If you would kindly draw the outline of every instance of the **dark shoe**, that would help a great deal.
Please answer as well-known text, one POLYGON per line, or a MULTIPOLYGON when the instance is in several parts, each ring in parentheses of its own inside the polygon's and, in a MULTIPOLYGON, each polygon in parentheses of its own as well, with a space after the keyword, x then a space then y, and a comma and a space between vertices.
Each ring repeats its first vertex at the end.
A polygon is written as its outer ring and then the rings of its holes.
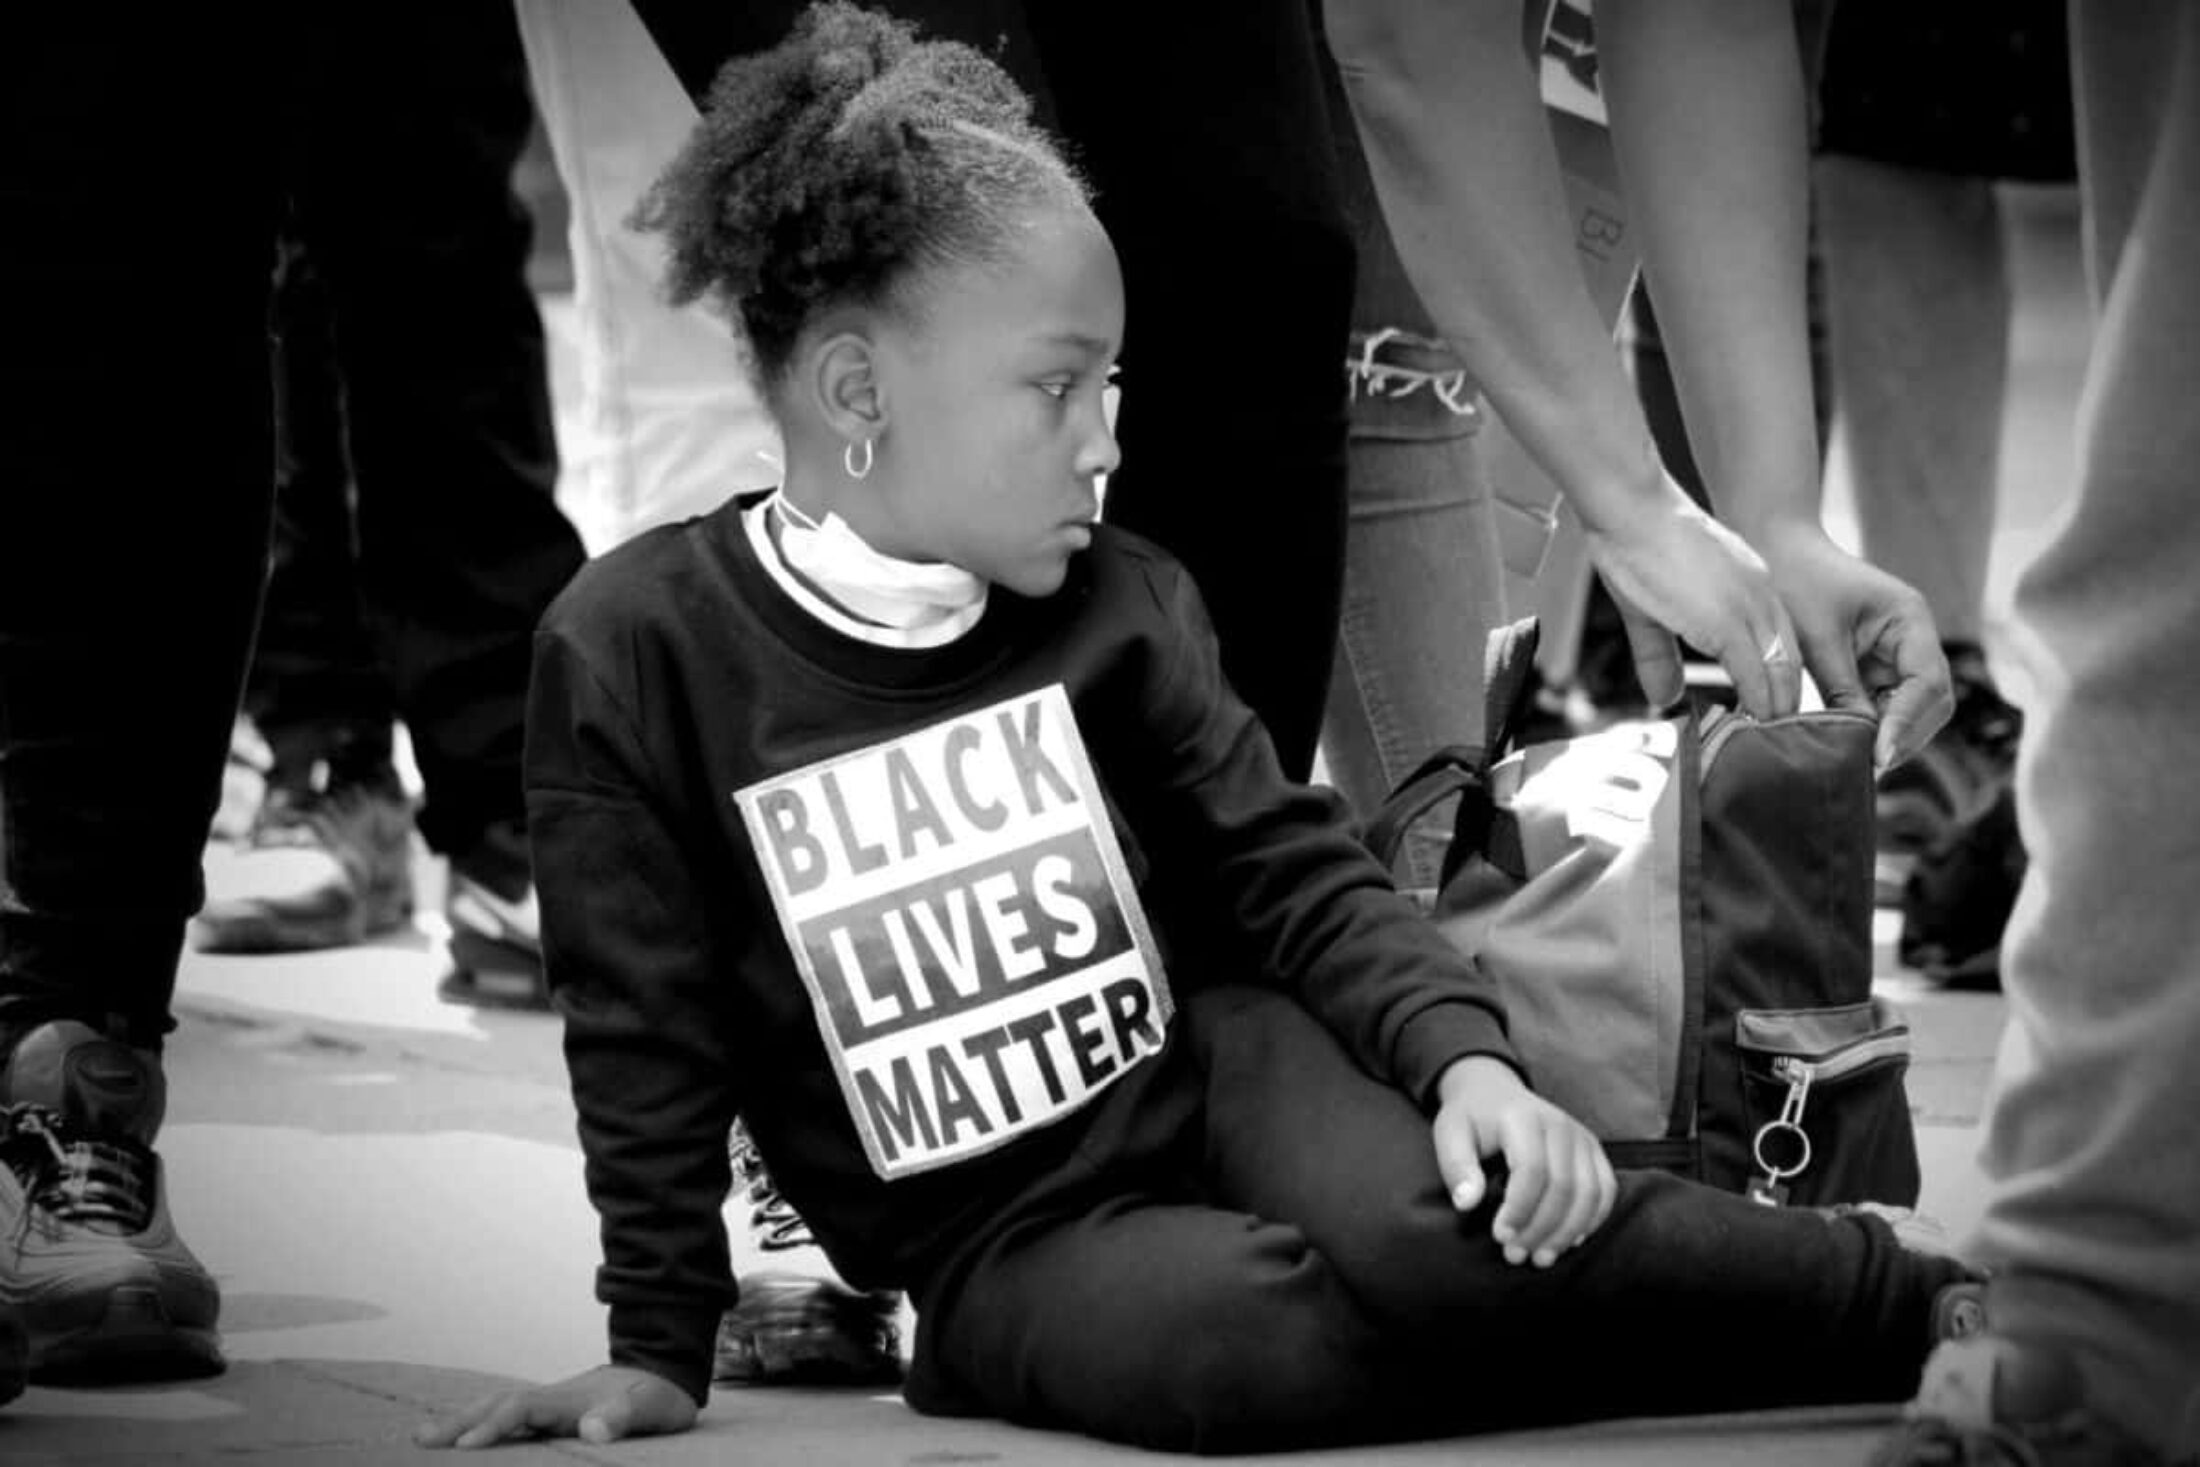
POLYGON ((228 953, 296 952, 355 945, 409 923, 413 914, 412 809, 394 770, 384 766, 359 777, 335 774, 325 760, 296 776, 280 773, 270 778, 265 797, 242 847, 209 860, 207 903, 192 925, 192 941, 200 951, 228 953))
POLYGON ((1927 853, 1948 843, 1960 825, 1978 818, 2005 794, 2013 778, 2015 752, 2022 728, 2022 714, 1999 696, 1980 649, 1969 643, 1950 643, 1945 647, 1954 687, 1955 708, 1948 722, 1917 755, 1886 774, 1879 784, 1877 803, 1878 857, 1876 893, 1881 906, 1899 905, 1910 873, 1927 853))
POLYGON ((2168 1459, 2087 1408, 2082 1383, 2073 1364, 2062 1355, 1982 1333, 1941 1344, 1927 1363, 1918 1396, 1905 1410, 1905 1419, 1873 1456, 1874 1467, 2164 1467, 2168 1459))
POLYGON ((2000 947, 2026 871, 2027 856, 2018 831, 2013 785, 2003 783, 1990 805, 1959 820, 1940 842, 1918 857, 1904 884, 1901 903, 1903 920, 1897 948, 1899 960, 1945 988, 1991 991, 2000 989, 2000 947))
POLYGON ((193 1377, 223 1369, 216 1328, 220 1304, 216 1283, 176 1233, 169 1216, 160 1161, 150 1145, 165 1106, 165 1083, 156 1059, 66 1020, 35 1028, 19 1044, 0 1081, 0 1306, 17 1312, 29 1338, 29 1370, 40 1379, 96 1382, 193 1377))
POLYGON ((903 1377, 897 1316, 901 1297, 892 1291, 856 1291, 830 1279, 767 1271, 742 1278, 740 1302, 722 1318, 714 1364, 713 1379, 750 1385, 891 1385, 903 1377))
POLYGON ((19 1313, 13 1305, 0 1301, 0 1406, 11 1401, 21 1394, 27 1382, 29 1345, 27 1332, 19 1313))
POLYGON ((452 971, 442 990, 451 1001, 545 1012, 550 1006, 542 962, 539 901, 531 884, 511 896, 452 867, 446 905, 452 971))
POLYGON ((515 824, 493 826, 470 850, 451 859, 445 905, 452 970, 442 990, 450 1001, 537 1011, 550 1009, 542 959, 540 905, 530 877, 524 829, 515 824))

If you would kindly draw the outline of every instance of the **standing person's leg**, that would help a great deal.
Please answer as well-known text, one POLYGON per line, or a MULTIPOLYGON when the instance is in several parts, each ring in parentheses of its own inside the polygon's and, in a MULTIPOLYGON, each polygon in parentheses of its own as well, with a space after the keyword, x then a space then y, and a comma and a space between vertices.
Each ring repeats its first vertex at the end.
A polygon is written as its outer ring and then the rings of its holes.
POLYGON ((1311 769, 1335 646, 1345 538, 1345 385, 1340 367, 1353 303, 1353 247, 1337 201, 1330 133, 1305 0, 1261 0, 1247 5, 1172 7, 1159 27, 1100 5, 1029 4, 1025 14, 1062 130, 1095 186, 1097 210, 1120 255, 1132 313, 1123 360, 1122 469, 1109 480, 1105 517, 1156 540, 1187 564, 1212 610, 1226 673, 1272 734, 1287 775, 1303 778, 1311 769))
MULTIPOLYGON (((1488 633, 1505 622, 1504 577, 1490 487, 1475 447, 1484 409, 1455 357, 1432 338, 1383 335, 1383 322, 1364 320, 1351 339, 1356 372, 1347 452, 1349 493, 1344 592, 1335 666, 1329 687, 1323 746, 1331 778, 1363 818, 1372 817, 1389 791, 1439 746, 1478 743, 1484 737, 1483 656, 1488 633)), ((1401 879, 1421 888, 1436 885, 1447 830, 1410 832, 1401 879)))
POLYGON ((413 909, 411 804, 394 766, 394 693, 366 625, 354 529, 352 480, 344 438, 342 382, 336 368, 326 296, 311 258, 293 237, 284 240, 271 315, 274 387, 276 506, 266 595, 243 706, 272 755, 258 806, 241 842, 209 847, 206 905, 190 928, 193 944, 205 951, 266 952, 308 950, 354 944, 409 922, 413 909))
POLYGON ((1991 180, 1829 152, 1814 164, 1815 197, 1825 263, 1835 395, 1849 459, 1864 555, 1923 593, 1945 640, 1978 644, 1996 505, 1999 442, 2006 386, 2011 299, 1996 191, 1991 180))
POLYGON ((0 265, 21 288, 0 378, 11 411, 11 485, 0 497, 0 1104, 11 1108, 0 1152, 0 1300, 26 1306, 33 1370, 217 1369, 215 1284, 170 1230, 154 1142, 166 1095, 160 1062, 185 920, 200 901, 200 854, 216 802, 263 575, 270 493, 266 321, 275 222, 276 50, 245 13, 152 10, 120 26, 105 12, 34 6, 5 21, 0 101, 10 145, 0 265), (114 1188, 89 1191, 94 1170, 114 1188))
POLYGON ((556 471, 541 322, 523 274, 530 228, 509 181, 532 120, 517 24, 509 7, 455 7, 424 30, 371 5, 343 9, 325 33, 334 77, 308 135, 311 149, 298 188, 300 230, 329 287, 358 505, 359 546, 370 612, 427 791, 419 825, 430 846, 452 858, 454 955, 466 971, 508 973, 521 991, 538 986, 519 765, 530 642, 536 620, 583 560, 578 538, 553 501, 556 471))
MULTIPOLYGON (((1987 1309, 2007 1376, 2002 1413, 2021 1420, 2041 1357, 2072 1356, 2094 1409, 2170 1459, 2200 1448, 2200 1072, 2191 1059, 2200 1042, 2200 790, 2191 753, 2200 711, 2200 416, 2200 119, 2200 11, 2180 0, 2071 10, 2082 180, 2099 322, 2080 415, 2078 484, 2068 518, 2016 585, 2016 614, 2036 692, 2019 761, 2020 812, 2034 855, 2007 941, 2005 980, 2011 1008, 1986 1125, 1985 1165, 1993 1183, 1979 1241, 1998 1266, 1987 1309)), ((1950 1413, 1959 1360, 1930 1372, 1926 1407, 1950 1413)))

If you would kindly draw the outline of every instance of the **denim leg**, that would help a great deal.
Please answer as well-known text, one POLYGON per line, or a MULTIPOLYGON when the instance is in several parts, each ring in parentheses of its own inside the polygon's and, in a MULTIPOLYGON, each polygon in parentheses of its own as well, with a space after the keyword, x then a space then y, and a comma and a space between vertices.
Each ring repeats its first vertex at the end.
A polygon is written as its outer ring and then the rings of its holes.
POLYGON ((0 129, 9 140, 0 269, 13 285, 8 351, 0 354, 0 399, 10 404, 9 481, 0 495, 0 1031, 0 1045, 48 1018, 73 1017, 152 1047, 166 1030, 184 922, 201 902, 200 854, 215 807, 264 573, 271 483, 266 315, 276 219, 275 158, 280 41, 257 30, 257 9, 155 7, 122 20, 100 8, 38 6, 14 9, 0 25, 0 129))
POLYGON ((2200 274, 2200 10, 2181 0, 2072 11, 2089 256, 2101 311, 2079 422, 2079 476, 2070 512, 2015 588, 2019 643, 2036 690, 2019 755, 2019 816, 2033 857, 2003 950, 2010 1011, 1986 1122, 1985 1165, 1993 1184, 1979 1236, 2000 1267, 1987 1301, 1996 1332, 2060 1344, 2077 1352, 2097 1407, 2176 1458, 2200 1447, 2200 1065, 2200 766, 2194 758, 2200 696, 2200 274))
MULTIPOLYGON (((1423 338, 1355 331, 1347 359, 1354 372, 1351 426, 1347 444, 1348 506, 1343 607, 1322 743, 1333 781, 1363 819, 1373 814, 1391 788, 1436 747, 1483 738, 1483 652, 1488 632, 1505 621, 1503 573, 1489 488, 1475 446, 1483 411, 1455 358, 1423 338)), ((1434 886, 1447 834, 1440 826, 1409 833, 1402 879, 1415 886, 1434 886)))

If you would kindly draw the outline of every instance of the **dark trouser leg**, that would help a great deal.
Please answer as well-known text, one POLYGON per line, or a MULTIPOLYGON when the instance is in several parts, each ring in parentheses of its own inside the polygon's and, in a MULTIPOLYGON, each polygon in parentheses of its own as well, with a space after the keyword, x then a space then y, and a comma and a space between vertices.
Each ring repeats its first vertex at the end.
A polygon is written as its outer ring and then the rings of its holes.
POLYGON ((1466 1406, 1475 1424, 1899 1398, 1913 1389, 1930 1341, 1930 1305, 1937 1288, 1966 1276, 1960 1264, 1907 1253, 1879 1221, 1773 1209, 1659 1173, 1623 1172, 1616 1210, 1598 1232, 1548 1270, 1506 1264, 1488 1232, 1499 1193, 1467 1216, 1451 1208, 1435 1164, 1428 1122, 1401 1092, 1367 1079, 1305 1009, 1273 991, 1237 988, 1194 996, 1186 1012, 1208 1070, 1209 1165, 1218 1202, 1299 1225, 1388 1337, 1487 1393, 1466 1406), (1686 1318, 1691 1349, 1673 1349, 1675 1320, 1686 1318))
POLYGON ((1304 0, 1262 0, 1250 5, 1172 8, 1165 28, 1130 22, 1110 6, 1028 5, 1027 18, 1061 125, 1097 189, 1097 207, 1122 259, 1129 311, 1120 426, 1125 462, 1108 487, 1106 518, 1158 541, 1189 567, 1209 604, 1229 679, 1270 730, 1287 774, 1302 779, 1311 769, 1333 657, 1343 574, 1346 398, 1342 365, 1353 295, 1353 246, 1339 208, 1329 129, 1304 0))
POLYGON ((1228 989, 1191 996, 1184 1021, 1206 1066, 1205 1158, 1187 1153, 1182 1178, 1115 1187, 1101 1173, 1061 1179, 1053 1218, 1031 1213, 1003 1227, 949 1287, 920 1296, 924 1323, 908 1396, 920 1409, 969 1410, 1161 1448, 1226 1451, 1286 1448, 1617 1416, 1899 1398, 1914 1389, 1928 1345, 1933 1292, 1964 1275, 1959 1264, 1905 1253, 1880 1222, 1771 1209, 1658 1174, 1626 1173, 1618 1206, 1600 1234, 1548 1271, 1508 1265, 1488 1236, 1490 1206, 1462 1218, 1446 1202, 1424 1119, 1401 1093, 1369 1080, 1301 1007, 1270 990, 1228 989))
POLYGON ((464 858, 493 827, 517 828, 523 816, 519 763, 529 644, 536 620, 583 560, 579 540, 552 500, 556 471, 540 320, 524 279, 529 226, 509 187, 530 121, 524 66, 513 15, 495 7, 453 7, 425 32, 364 5, 343 10, 326 29, 330 83, 318 101, 297 196, 301 233, 329 288, 358 506, 359 546, 372 626, 414 743, 428 797, 420 825, 431 846, 464 858))
POLYGON ((0 234, 0 271, 18 287, 9 350, 0 356, 0 398, 10 405, 11 478, 0 498, 0 1046, 48 1018, 71 1016, 155 1046, 166 1029, 183 923, 200 901, 200 853, 215 806, 264 571, 270 491, 266 311, 273 252, 273 60, 247 14, 196 9, 114 16, 77 7, 31 7, 5 22, 0 99, 9 146, 0 234))
POLYGON ((343 424, 343 384, 336 368, 326 292, 313 260, 295 238, 283 249, 273 309, 276 499, 268 584, 244 705, 269 743, 279 768, 303 768, 324 757, 354 766, 363 777, 388 764, 395 711, 390 683, 367 631, 353 517, 353 492, 343 424))

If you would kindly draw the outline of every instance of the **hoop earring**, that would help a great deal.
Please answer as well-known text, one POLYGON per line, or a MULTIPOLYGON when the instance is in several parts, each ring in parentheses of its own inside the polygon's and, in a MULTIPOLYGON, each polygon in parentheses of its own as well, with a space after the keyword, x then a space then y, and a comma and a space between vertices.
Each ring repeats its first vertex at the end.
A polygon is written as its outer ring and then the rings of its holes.
POLYGON ((862 441, 862 458, 860 466, 856 462, 856 444, 850 443, 845 446, 843 458, 845 472, 853 479, 860 480, 865 478, 873 467, 874 457, 873 441, 867 438, 862 441))

